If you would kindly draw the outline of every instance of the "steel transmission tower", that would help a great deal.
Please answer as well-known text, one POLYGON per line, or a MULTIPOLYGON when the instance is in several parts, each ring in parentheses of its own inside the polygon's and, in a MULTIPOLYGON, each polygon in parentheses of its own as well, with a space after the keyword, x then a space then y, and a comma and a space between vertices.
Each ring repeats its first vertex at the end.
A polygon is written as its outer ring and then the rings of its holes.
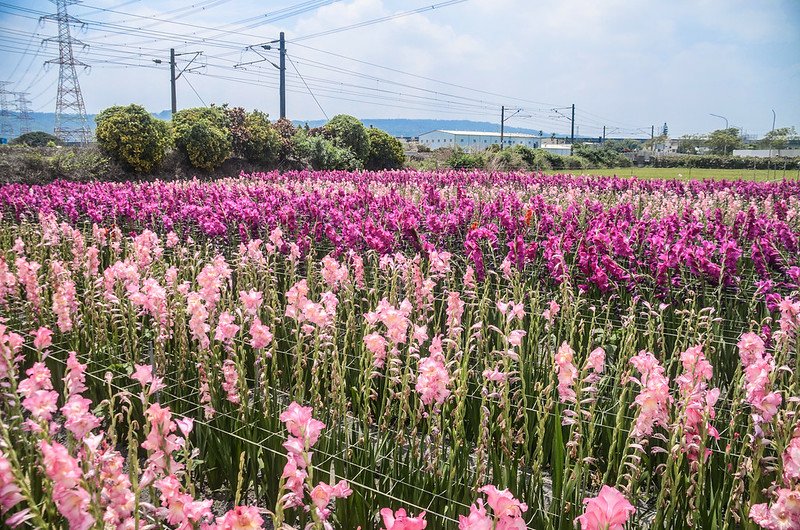
POLYGON ((57 14, 42 17, 57 21, 58 29, 58 38, 45 39, 49 41, 57 41, 59 45, 59 57, 48 61, 44 64, 59 64, 59 77, 56 107, 54 134, 65 143, 87 144, 91 138, 91 132, 89 127, 83 98, 78 80, 76 67, 89 68, 86 64, 74 58, 73 45, 86 47, 86 45, 70 35, 70 26, 84 24, 67 13, 67 5, 77 4, 79 0, 49 0, 57 5, 57 14))
POLYGON ((12 94, 6 90, 6 86, 10 83, 6 81, 0 81, 0 138, 4 138, 10 140, 14 133, 13 125, 11 119, 10 100, 6 97, 12 94))
POLYGON ((17 120, 19 124, 19 133, 20 135, 31 132, 31 123, 33 120, 30 110, 30 106, 31 101, 27 98, 28 94, 21 92, 16 94, 17 116, 17 120))

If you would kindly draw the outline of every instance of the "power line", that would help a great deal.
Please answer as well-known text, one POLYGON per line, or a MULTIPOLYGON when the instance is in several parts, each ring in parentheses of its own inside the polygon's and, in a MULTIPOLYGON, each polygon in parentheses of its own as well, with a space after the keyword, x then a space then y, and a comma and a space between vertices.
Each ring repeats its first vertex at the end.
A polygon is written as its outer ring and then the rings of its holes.
POLYGON ((368 26, 404 17, 458 4, 465 2, 467 0, 449 0, 432 5, 369 20, 315 33, 291 39, 295 43, 300 41, 329 35, 349 30, 368 26))
POLYGON ((330 120, 327 114, 321 105, 311 89, 308 85, 305 80, 300 73, 291 57, 283 53, 289 60, 298 75, 306 87, 308 91, 327 120, 330 120))

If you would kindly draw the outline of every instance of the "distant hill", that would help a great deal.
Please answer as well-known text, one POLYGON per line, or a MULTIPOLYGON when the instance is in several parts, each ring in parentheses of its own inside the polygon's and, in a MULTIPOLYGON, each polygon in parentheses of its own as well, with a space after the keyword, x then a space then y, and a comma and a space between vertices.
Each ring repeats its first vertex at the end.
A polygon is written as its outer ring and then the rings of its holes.
MULTIPOLYGON (((499 125, 495 123, 468 120, 377 118, 362 119, 366 126, 372 126, 386 131, 393 136, 404 137, 414 137, 426 132, 439 129, 454 130, 464 130, 488 132, 499 132, 499 125)), ((52 132, 54 128, 54 113, 32 113, 31 131, 39 131, 52 132)), ((522 133, 552 135, 549 131, 512 127, 506 126, 505 131, 522 133)), ((302 126, 307 123, 310 127, 317 127, 324 124, 326 120, 294 120, 293 123, 298 126, 302 126)), ((153 114, 158 118, 168 120, 171 116, 169 109, 153 114)), ((88 116, 90 128, 95 130, 94 113, 88 116)), ((15 133, 12 137, 18 134, 16 130, 17 125, 12 112, 11 121, 15 128, 15 133)), ((565 136, 557 133, 557 137, 565 136)))
MULTIPOLYGON (((367 126, 372 126, 386 131, 393 136, 404 137, 415 137, 426 132, 440 129, 449 130, 463 130, 485 132, 499 132, 499 124, 495 123, 467 120, 421 119, 368 118, 361 121, 367 126)), ((549 137, 551 133, 547 131, 505 126, 505 131, 510 132, 533 134, 538 135, 542 133, 549 137)), ((311 127, 317 127, 324 124, 325 120, 312 120, 308 121, 294 120, 295 125, 303 125, 307 123, 311 127)), ((557 134, 557 138, 564 135, 557 134)))

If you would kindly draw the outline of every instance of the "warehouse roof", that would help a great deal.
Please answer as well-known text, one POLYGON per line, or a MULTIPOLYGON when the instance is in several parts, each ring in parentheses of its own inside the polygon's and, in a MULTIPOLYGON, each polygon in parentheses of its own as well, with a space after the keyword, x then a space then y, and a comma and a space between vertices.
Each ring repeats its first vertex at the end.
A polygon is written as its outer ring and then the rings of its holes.
MULTIPOLYGON (((458 136, 463 136, 467 135, 472 136, 491 136, 500 137, 500 132, 470 131, 446 130, 434 130, 421 134, 420 136, 434 132, 438 132, 450 134, 458 136)), ((541 138, 538 136, 529 134, 505 132, 503 137, 512 138, 541 138)))

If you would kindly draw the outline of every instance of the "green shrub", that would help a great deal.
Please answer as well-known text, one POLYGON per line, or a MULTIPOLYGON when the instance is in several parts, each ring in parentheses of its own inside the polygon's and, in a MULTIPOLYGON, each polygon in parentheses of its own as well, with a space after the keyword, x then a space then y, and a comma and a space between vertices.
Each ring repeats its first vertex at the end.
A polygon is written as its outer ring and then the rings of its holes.
POLYGON ((269 121, 266 114, 258 111, 254 111, 246 115, 244 126, 247 136, 243 143, 242 153, 247 160, 253 163, 269 165, 274 165, 277 160, 281 147, 281 139, 278 133, 269 121))
POLYGON ((484 167, 484 159, 480 153, 475 153, 473 154, 464 152, 461 148, 456 148, 447 160, 447 164, 454 169, 478 169, 484 167))
POLYGON ((403 168, 406 160, 403 147, 400 141, 383 130, 375 128, 369 128, 367 131, 369 142, 369 153, 365 165, 366 168, 371 170, 403 168))
POLYGON ((333 117, 323 128, 325 134, 337 147, 349 149, 357 159, 364 163, 367 159, 369 155, 369 138, 367 134, 367 130, 361 122, 353 116, 341 114, 333 117))
POLYGON ((210 171, 217 168, 232 155, 232 141, 228 126, 229 124, 224 108, 212 106, 208 107, 187 109, 179 111, 173 115, 173 125, 175 133, 175 146, 188 157, 190 163, 193 167, 210 171))
POLYGON ((510 148, 485 154, 485 169, 492 171, 517 171, 527 169, 529 166, 523 158, 520 150, 510 148))
POLYGON ((154 117, 140 105, 129 105, 127 106, 114 106, 101 111, 95 119, 97 124, 96 135, 98 145, 104 153, 125 166, 137 172, 149 173, 159 166, 171 144, 171 132, 167 123, 154 117))
POLYGON ((8 143, 11 145, 25 145, 31 147, 45 147, 51 144, 55 146, 63 143, 54 135, 41 131, 35 131, 20 135, 19 137, 13 139, 8 143))
POLYGON ((355 157, 349 149, 340 147, 322 136, 310 136, 306 131, 301 129, 295 134, 293 142, 293 150, 299 164, 303 167, 309 167, 316 170, 352 170, 364 168, 362 162, 355 157))

